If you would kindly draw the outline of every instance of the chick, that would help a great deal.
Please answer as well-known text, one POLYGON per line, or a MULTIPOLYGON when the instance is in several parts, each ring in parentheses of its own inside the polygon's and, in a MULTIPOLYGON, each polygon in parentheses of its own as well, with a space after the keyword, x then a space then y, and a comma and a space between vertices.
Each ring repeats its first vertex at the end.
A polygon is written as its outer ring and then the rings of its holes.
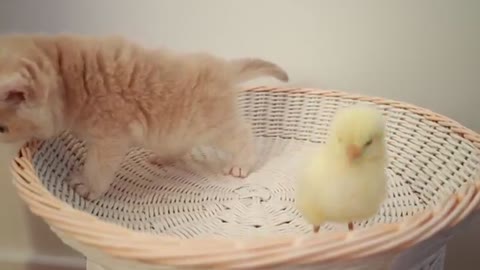
POLYGON ((318 232, 321 225, 326 222, 348 223, 349 230, 353 230, 353 221, 368 219, 377 213, 386 196, 387 178, 385 169, 387 162, 385 135, 385 123, 382 114, 372 107, 364 105, 355 105, 339 111, 332 122, 328 139, 319 151, 308 157, 308 161, 300 175, 296 192, 296 206, 305 219, 313 226, 313 231, 318 232))

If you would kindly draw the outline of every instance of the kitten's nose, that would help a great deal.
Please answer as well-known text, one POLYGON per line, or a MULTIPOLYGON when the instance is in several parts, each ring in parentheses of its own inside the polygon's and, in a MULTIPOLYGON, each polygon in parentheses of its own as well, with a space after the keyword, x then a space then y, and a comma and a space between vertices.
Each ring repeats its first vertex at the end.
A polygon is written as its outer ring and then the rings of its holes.
POLYGON ((362 152, 361 148, 357 146, 352 144, 347 147, 347 155, 350 161, 355 159, 359 157, 360 156, 362 152))

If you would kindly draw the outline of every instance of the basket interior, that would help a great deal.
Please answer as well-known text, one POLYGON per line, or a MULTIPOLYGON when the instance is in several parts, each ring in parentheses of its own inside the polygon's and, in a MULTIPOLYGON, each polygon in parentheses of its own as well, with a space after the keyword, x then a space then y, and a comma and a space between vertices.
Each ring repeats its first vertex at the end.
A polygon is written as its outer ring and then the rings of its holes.
MULTIPOLYGON (((109 222, 116 223, 133 230, 174 235, 183 238, 212 235, 230 237, 288 233, 301 234, 311 232, 311 226, 306 224, 294 207, 294 186, 299 163, 306 154, 325 140, 331 119, 338 109, 357 102, 346 98, 325 97, 320 95, 302 93, 294 94, 254 91, 242 94, 240 101, 243 111, 253 124, 259 158, 257 169, 246 179, 242 180, 217 174, 212 166, 218 159, 219 154, 209 148, 195 149, 191 155, 171 166, 161 167, 150 165, 146 160, 150 152, 143 149, 132 149, 117 174, 116 179, 106 196, 96 201, 90 202, 84 200, 69 188, 66 180, 71 172, 83 165, 85 149, 81 142, 67 134, 43 143, 33 156, 33 163, 39 177, 45 186, 51 193, 75 208, 89 213, 109 222)), ((373 224, 397 222, 437 203, 466 183, 474 181, 479 175, 480 153, 472 143, 449 129, 410 111, 385 105, 378 107, 384 111, 387 118, 389 163, 388 169, 389 183, 388 197, 377 216, 369 220, 358 222, 356 226, 369 226, 373 224)), ((323 230, 347 230, 344 224, 324 224, 323 230)))

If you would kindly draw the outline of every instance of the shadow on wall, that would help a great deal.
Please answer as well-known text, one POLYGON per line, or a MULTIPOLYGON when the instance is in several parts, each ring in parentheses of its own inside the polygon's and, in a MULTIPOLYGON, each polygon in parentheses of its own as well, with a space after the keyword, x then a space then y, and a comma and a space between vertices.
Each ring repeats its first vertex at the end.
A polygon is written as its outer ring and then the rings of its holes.
POLYGON ((27 208, 23 210, 28 211, 25 215, 27 218, 31 246, 35 252, 39 253, 40 256, 34 256, 31 261, 28 261, 25 270, 84 270, 85 268, 83 261, 80 257, 81 255, 66 245, 52 232, 47 224, 40 218, 31 214, 27 208), (44 253, 48 246, 48 254, 44 254, 44 253))
POLYGON ((448 255, 446 259, 445 265, 445 269, 474 270, 479 269, 479 266, 474 263, 475 260, 478 256, 479 252, 478 247, 478 243, 480 243, 480 233, 479 235, 478 230, 480 223, 480 217, 477 210, 477 216, 472 218, 471 222, 469 222, 464 226, 462 226, 460 231, 458 231, 454 238, 453 238, 448 242, 447 249, 448 255), (466 244, 468 248, 464 248, 466 244))

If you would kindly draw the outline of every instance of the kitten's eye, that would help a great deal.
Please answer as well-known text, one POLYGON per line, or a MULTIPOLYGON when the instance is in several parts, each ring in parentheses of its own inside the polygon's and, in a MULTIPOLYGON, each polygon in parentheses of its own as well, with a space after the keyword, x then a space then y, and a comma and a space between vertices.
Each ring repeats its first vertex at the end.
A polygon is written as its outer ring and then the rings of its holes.
POLYGON ((8 128, 6 126, 0 125, 0 133, 7 133, 8 132, 8 128))
POLYGON ((365 147, 366 147, 370 146, 373 142, 373 139, 371 139, 365 143, 365 147))

